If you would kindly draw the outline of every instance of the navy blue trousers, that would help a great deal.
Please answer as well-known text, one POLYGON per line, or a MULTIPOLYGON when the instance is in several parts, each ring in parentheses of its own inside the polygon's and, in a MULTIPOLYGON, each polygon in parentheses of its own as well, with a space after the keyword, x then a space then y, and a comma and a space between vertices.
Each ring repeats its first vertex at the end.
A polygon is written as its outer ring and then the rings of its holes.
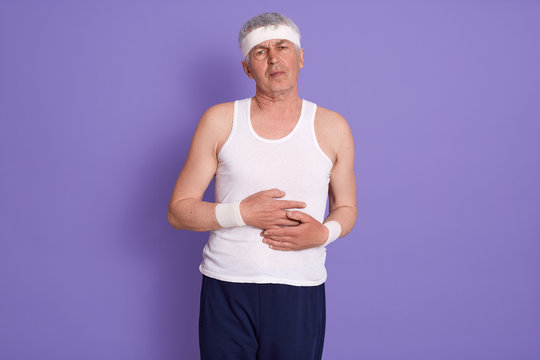
POLYGON ((324 283, 318 286, 295 286, 279 284, 236 283, 218 280, 203 275, 200 302, 199 325, 199 340, 201 360, 320 360, 322 356, 326 317, 325 290, 324 283))

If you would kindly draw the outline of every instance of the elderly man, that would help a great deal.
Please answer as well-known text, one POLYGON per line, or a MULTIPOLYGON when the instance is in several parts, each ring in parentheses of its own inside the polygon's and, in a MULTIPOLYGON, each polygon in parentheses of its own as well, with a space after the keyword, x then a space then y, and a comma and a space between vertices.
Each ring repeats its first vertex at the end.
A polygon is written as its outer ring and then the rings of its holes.
POLYGON ((169 206, 169 221, 174 228, 211 232, 204 250, 200 270, 203 275, 199 319, 199 340, 202 359, 321 359, 325 329, 325 313, 326 245, 351 231, 356 220, 356 186, 354 172, 354 146, 351 131, 345 119, 337 113, 320 107, 298 96, 298 75, 304 64, 304 50, 300 45, 300 34, 297 27, 289 18, 277 13, 264 13, 249 20, 240 31, 239 41, 244 59, 241 63, 247 76, 255 81, 256 92, 254 97, 213 106, 204 113, 195 132, 187 159, 175 186, 169 206), (216 203, 203 202, 202 196, 214 175, 216 203), (324 219, 327 199, 329 199, 329 215, 324 219))

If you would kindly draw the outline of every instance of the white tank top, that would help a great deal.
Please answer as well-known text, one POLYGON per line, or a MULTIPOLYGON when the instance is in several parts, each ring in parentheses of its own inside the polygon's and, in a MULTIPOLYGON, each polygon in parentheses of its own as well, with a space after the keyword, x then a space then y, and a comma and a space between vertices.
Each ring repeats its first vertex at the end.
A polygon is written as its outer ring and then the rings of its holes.
MULTIPOLYGON (((319 146, 315 135, 314 120, 317 105, 303 99, 300 118, 291 132, 283 138, 273 140, 262 138, 254 131, 250 117, 251 98, 235 101, 233 123, 231 133, 218 154, 218 165, 215 177, 215 201, 221 203, 240 201, 254 193, 264 190, 275 188, 285 191, 286 195, 282 199, 304 201, 307 206, 302 209, 292 209, 305 212, 321 222, 324 220, 332 162, 319 146)), ((203 259, 199 269, 205 275, 218 279, 232 282, 277 283, 301 286, 316 286, 324 282, 327 275, 325 265, 326 247, 322 246, 298 251, 282 251, 270 249, 268 245, 262 242, 261 229, 246 225, 247 226, 223 228, 210 232, 209 239, 203 250, 203 259)))

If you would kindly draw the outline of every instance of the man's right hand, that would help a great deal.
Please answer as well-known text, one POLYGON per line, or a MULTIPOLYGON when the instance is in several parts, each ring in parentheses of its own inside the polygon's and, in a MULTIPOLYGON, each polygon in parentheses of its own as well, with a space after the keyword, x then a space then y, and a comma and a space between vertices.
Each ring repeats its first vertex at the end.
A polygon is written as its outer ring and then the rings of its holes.
POLYGON ((286 193, 276 188, 273 189, 265 190, 255 193, 244 199, 240 203, 240 210, 242 218, 246 224, 265 230, 285 225, 290 226, 295 226, 300 223, 287 217, 287 209, 298 208, 305 208, 306 204, 302 201, 286 200, 275 200, 284 196, 286 193))

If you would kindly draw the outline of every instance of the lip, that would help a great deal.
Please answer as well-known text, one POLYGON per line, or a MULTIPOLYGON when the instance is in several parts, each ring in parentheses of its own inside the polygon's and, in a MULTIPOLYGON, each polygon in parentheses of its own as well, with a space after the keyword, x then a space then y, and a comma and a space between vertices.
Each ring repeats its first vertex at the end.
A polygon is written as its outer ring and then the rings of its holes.
POLYGON ((270 72, 270 76, 273 77, 277 77, 284 74, 286 72, 282 71, 272 71, 274 72, 270 72))

